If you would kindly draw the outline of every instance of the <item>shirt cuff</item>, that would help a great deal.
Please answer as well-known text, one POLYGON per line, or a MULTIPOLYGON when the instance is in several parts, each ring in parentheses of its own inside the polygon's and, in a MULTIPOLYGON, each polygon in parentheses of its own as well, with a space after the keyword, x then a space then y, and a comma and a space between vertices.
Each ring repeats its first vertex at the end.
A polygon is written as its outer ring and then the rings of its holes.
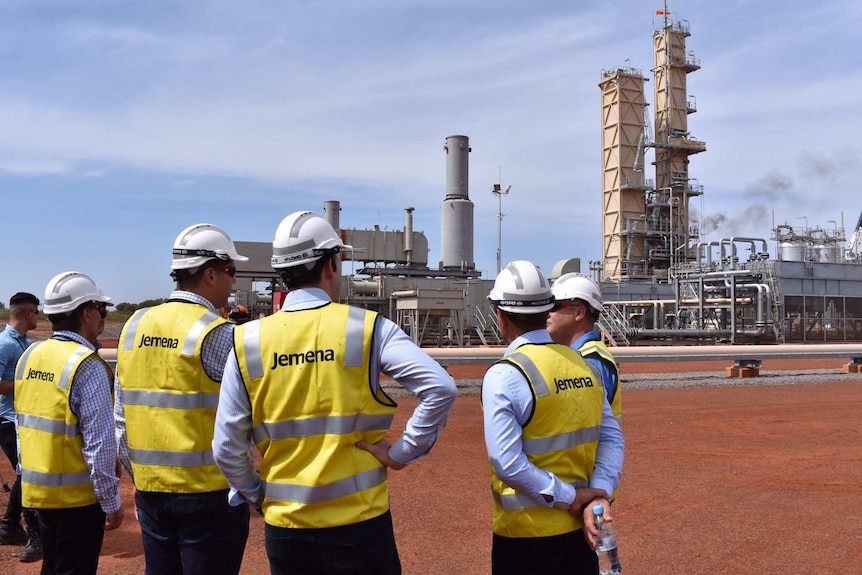
POLYGON ((119 491, 115 496, 106 501, 100 501, 100 505, 105 514, 109 515, 116 512, 120 510, 122 506, 119 491))

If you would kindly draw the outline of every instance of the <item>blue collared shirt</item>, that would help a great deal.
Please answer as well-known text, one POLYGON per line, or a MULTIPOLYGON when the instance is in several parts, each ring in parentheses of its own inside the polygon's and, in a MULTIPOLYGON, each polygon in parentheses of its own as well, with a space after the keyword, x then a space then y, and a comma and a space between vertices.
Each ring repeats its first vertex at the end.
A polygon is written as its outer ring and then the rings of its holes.
MULTIPOLYGON (((541 495, 551 495, 554 501, 569 505, 575 500, 575 488, 552 473, 536 467, 528 459, 522 448, 522 432, 532 413, 534 402, 530 386, 517 368, 505 363, 496 363, 487 371, 483 380, 482 395, 485 441, 490 460, 501 480, 511 487, 530 495, 538 505, 549 505, 541 495)), ((595 466, 589 481, 590 487, 603 489, 610 495, 617 489, 622 472, 625 444, 621 428, 605 396, 595 466)), ((551 343, 552 339, 545 329, 526 333, 515 339, 506 349, 504 357, 509 355, 522 345, 530 343, 537 344, 551 343)))
MULTIPOLYGON (((611 369, 605 362, 593 357, 584 357, 585 361, 594 366, 600 371, 602 378, 602 382, 606 393, 606 397, 609 401, 614 397, 618 385, 617 376, 617 372, 611 369)), ((592 330, 584 334, 572 343, 571 348, 577 351, 583 345, 589 341, 602 341, 601 337, 596 331, 592 330)))
MULTIPOLYGON (((15 369, 18 360, 23 353, 31 343, 27 336, 21 334, 9 324, 0 334, 0 372, 2 381, 14 381, 15 369)), ((13 392, 0 394, 0 420, 16 421, 13 397, 13 392)))
MULTIPOLYGON (((435 361, 418 347, 408 335, 390 320, 381 317, 376 321, 371 357, 370 376, 373 380, 382 372, 419 397, 420 401, 400 437, 389 449, 389 456, 397 462, 410 463, 429 453, 446 421, 457 396, 457 391, 453 378, 435 361)), ((240 373, 235 353, 231 353, 225 366, 216 420, 213 447, 215 460, 231 485, 230 502, 235 506, 245 501, 260 503, 263 494, 260 478, 248 456, 248 447, 251 440, 252 424, 250 400, 240 373)), ((316 288, 303 288, 289 292, 282 308, 287 312, 319 307, 332 301, 323 289, 316 288)))

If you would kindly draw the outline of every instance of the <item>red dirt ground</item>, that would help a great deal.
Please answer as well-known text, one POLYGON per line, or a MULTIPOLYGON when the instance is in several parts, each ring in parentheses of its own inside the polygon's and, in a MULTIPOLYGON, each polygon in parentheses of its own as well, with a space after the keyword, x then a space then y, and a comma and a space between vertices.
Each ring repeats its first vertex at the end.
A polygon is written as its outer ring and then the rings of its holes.
MULTIPOLYGON (((623 425, 627 443, 625 472, 614 509, 623 567, 627 575, 822 574, 862 572, 862 385, 842 378, 839 361, 806 362, 804 368, 836 368, 834 383, 669 390, 624 390, 623 425)), ((462 397, 457 401, 448 426, 430 457, 390 475, 392 507, 398 544, 405 575, 485 574, 490 572, 491 514, 488 465, 484 450, 480 404, 477 397, 462 397)), ((130 514, 120 529, 106 534, 99 571, 108 574, 141 574, 144 568, 139 528, 130 514)), ((268 572, 264 548, 262 519, 254 514, 242 572, 249 575, 268 572)), ((625 364, 623 372, 722 371, 728 362, 653 364, 625 364)), ((36 575, 41 564, 20 564, 13 555, 21 548, 4 546, 0 548, 0 573, 36 575)), ((400 430, 417 401, 402 398, 393 429, 400 430)), ((480 378, 485 367, 451 368, 455 377, 480 378)), ((800 368, 799 362, 764 363, 764 369, 800 368)), ((131 484, 123 477, 124 504, 131 510, 131 484)), ((0 469, 8 481, 12 471, 3 457, 0 469)), ((0 505, 5 506, 8 496, 0 493, 0 505)))

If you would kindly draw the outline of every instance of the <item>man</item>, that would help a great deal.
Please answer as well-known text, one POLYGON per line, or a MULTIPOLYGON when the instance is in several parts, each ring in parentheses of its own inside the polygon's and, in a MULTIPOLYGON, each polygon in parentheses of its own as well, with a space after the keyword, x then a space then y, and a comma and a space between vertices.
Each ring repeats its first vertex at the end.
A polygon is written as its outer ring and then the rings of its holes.
POLYGON ((123 518, 116 464, 116 446, 111 415, 113 371, 98 354, 94 345, 111 301, 88 275, 70 270, 55 276, 46 286, 44 310, 54 329, 51 339, 31 345, 18 360, 15 376, 15 406, 18 424, 23 507, 38 510, 44 560, 41 573, 95 574, 105 531, 119 528, 123 518))
POLYGON ((283 219, 274 236, 272 264, 290 290, 279 313, 237 327, 234 337, 235 352, 227 363, 220 398, 213 446, 216 461, 237 493, 234 503, 246 501, 261 507, 265 518, 266 547, 272 574, 349 573, 375 575, 401 574, 389 507, 387 468, 397 470, 427 454, 443 429, 457 394, 453 379, 397 326, 377 313, 333 302, 339 295, 341 278, 340 251, 348 248, 325 218, 310 212, 296 212, 283 219), (388 375, 421 399, 399 440, 390 446, 385 437, 397 406, 380 387, 379 372, 388 375), (246 454, 248 441, 253 436, 261 455, 259 476, 246 454))
POLYGON ((248 533, 249 513, 248 506, 228 506, 228 483, 213 461, 212 444, 216 407, 223 369, 232 343, 233 324, 221 317, 217 310, 226 305, 235 281, 235 262, 249 259, 238 254, 227 232, 212 224, 196 224, 180 232, 174 244, 171 276, 178 284, 166 303, 137 311, 124 326, 118 343, 115 415, 120 461, 135 482, 138 517, 141 526, 147 573, 153 575, 239 573, 248 533))
POLYGON ((623 462, 624 442, 618 421, 614 418, 597 377, 575 350, 553 341, 545 328, 548 313, 555 303, 549 284, 539 268, 526 261, 514 261, 499 273, 489 297, 495 309, 502 336, 509 344, 502 359, 490 367, 483 380, 482 395, 486 445, 492 468, 492 488, 494 499, 492 574, 499 575, 530 573, 536 575, 597 575, 599 566, 593 549, 597 534, 590 505, 600 502, 608 510, 607 496, 617 488, 623 462))
MULTIPOLYGON (((0 336, 0 446, 15 470, 18 464, 18 455, 13 392, 15 369, 17 361, 30 344, 27 332, 37 327, 40 301, 34 294, 19 292, 10 297, 10 309, 9 322, 0 336)), ((0 545, 27 545, 18 555, 20 562, 34 562, 42 558, 37 515, 32 510, 22 508, 20 475, 16 475, 4 517, 0 521, 0 545), (21 527, 20 522, 22 513, 26 521, 27 529, 26 533, 21 527)))
POLYGON ((588 277, 577 273, 567 273, 558 278, 552 285, 552 292, 555 298, 555 305, 548 316, 547 329, 553 339, 578 351, 586 361, 600 371, 606 396, 616 417, 621 418, 621 392, 619 388, 619 369, 612 355, 594 328, 599 316, 603 311, 600 289, 596 283, 588 277))

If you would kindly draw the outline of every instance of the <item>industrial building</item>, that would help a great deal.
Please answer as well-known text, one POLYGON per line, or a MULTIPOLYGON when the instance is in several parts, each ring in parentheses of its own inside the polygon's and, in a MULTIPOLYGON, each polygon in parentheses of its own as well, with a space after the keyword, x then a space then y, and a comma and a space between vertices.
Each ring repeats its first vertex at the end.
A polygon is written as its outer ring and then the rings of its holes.
MULTIPOLYGON (((665 8, 662 21, 653 36, 653 118, 644 91, 648 78, 639 70, 627 66, 601 72, 602 154, 602 260, 590 263, 588 272, 601 284, 606 310, 599 326, 614 345, 664 342, 716 343, 862 341, 862 267, 859 256, 862 216, 847 241, 842 222, 831 229, 774 223, 770 238, 731 237, 709 242, 700 241, 699 223, 691 217, 692 202, 704 194, 704 187, 690 172, 690 157, 707 151, 706 143, 690 134, 688 120, 698 109, 688 90, 687 77, 702 66, 685 44, 691 33, 688 21, 672 19, 665 8), (653 155, 654 177, 647 177, 647 154, 653 155)), ((345 256, 341 301, 376 310, 397 323, 420 344, 432 346, 502 345, 495 314, 485 299, 494 282, 476 271, 473 252, 473 204, 469 196, 469 137, 456 134, 445 139, 446 187, 441 209, 441 260, 429 268, 427 238, 412 228, 413 207, 405 207, 405 222, 402 230, 340 228, 340 202, 325 201, 324 216, 355 250, 345 256)), ((239 252, 250 255, 250 262, 238 265, 236 302, 263 314, 279 308, 281 284, 269 264, 269 243, 236 242, 239 252), (268 283, 263 293, 253 289, 256 282, 268 283)), ((558 261, 549 277, 580 270, 580 258, 558 261)), ((506 194, 495 184, 494 194, 506 194)))

